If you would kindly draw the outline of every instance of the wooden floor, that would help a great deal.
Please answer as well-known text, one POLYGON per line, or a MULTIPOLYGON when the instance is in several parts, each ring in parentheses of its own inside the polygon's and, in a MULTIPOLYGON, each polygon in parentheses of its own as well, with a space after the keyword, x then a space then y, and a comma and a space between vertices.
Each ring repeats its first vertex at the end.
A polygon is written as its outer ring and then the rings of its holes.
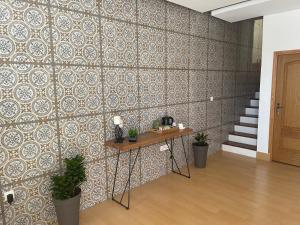
POLYGON ((174 174, 168 175, 133 190, 132 195, 132 206, 130 210, 126 210, 110 200, 84 211, 81 216, 81 225, 236 225, 300 225, 300 168, 272 162, 266 162, 222 152, 210 157, 206 169, 198 169, 192 168, 192 179, 187 179, 174 174))

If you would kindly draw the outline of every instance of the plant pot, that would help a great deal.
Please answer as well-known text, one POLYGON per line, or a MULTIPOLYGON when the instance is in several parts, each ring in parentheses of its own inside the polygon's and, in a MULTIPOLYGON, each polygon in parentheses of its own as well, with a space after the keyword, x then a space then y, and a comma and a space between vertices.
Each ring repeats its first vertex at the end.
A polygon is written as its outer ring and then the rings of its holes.
POLYGON ((78 192, 78 194, 72 198, 64 200, 59 200, 55 199, 53 200, 54 202, 56 213, 59 225, 79 225, 79 217, 80 205, 81 189, 79 189, 78 192))
POLYGON ((137 137, 128 137, 128 141, 131 142, 136 142, 137 141, 137 137))
POLYGON ((208 149, 208 145, 205 146, 197 145, 197 143, 193 143, 194 159, 195 167, 198 168, 204 168, 206 167, 207 155, 208 149))

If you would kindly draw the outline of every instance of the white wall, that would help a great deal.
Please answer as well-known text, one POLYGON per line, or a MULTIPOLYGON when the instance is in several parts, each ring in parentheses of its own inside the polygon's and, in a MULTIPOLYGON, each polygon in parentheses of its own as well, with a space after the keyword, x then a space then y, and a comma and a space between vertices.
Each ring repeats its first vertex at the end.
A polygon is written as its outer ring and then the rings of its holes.
POLYGON ((262 58, 261 78, 260 89, 260 109, 259 114, 258 137, 258 151, 268 153, 270 111, 271 97, 272 77, 273 59, 273 55, 274 51, 289 50, 296 49, 300 49, 300 10, 295 10, 277 14, 272 15, 264 16, 263 27, 263 35, 262 58))

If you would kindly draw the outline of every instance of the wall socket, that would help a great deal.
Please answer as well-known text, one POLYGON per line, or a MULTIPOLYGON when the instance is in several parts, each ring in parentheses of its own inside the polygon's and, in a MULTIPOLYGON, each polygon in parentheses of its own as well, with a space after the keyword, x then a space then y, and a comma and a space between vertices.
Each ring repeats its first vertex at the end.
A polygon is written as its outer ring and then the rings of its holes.
POLYGON ((160 146, 160 151, 164 151, 168 150, 168 145, 164 145, 160 146))
POLYGON ((210 101, 214 101, 214 97, 212 95, 210 98, 210 101))
POLYGON ((8 195, 12 194, 13 196, 13 200, 15 196, 14 195, 14 191, 13 190, 9 190, 11 191, 4 192, 4 201, 7 202, 8 202, 8 195))

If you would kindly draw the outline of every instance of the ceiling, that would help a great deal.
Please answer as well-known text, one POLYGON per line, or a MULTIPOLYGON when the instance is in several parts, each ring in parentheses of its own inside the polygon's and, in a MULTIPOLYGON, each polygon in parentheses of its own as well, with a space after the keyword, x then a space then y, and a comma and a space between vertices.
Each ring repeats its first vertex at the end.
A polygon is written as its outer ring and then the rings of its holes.
POLYGON ((205 12, 220 8, 226 6, 242 2, 246 1, 244 0, 167 0, 169 1, 186 7, 201 12, 205 12))
POLYGON ((213 16, 229 22, 235 22, 248 19, 260 17, 267 15, 288 11, 298 9, 300 9, 300 0, 167 0, 169 1, 192 9, 201 12, 213 11, 211 13, 213 16))
POLYGON ((234 22, 252 18, 254 18, 277 13, 298 9, 300 8, 300 0, 252 0, 247 2, 246 2, 232 6, 227 7, 213 11, 212 12, 213 16, 229 22, 234 22))

